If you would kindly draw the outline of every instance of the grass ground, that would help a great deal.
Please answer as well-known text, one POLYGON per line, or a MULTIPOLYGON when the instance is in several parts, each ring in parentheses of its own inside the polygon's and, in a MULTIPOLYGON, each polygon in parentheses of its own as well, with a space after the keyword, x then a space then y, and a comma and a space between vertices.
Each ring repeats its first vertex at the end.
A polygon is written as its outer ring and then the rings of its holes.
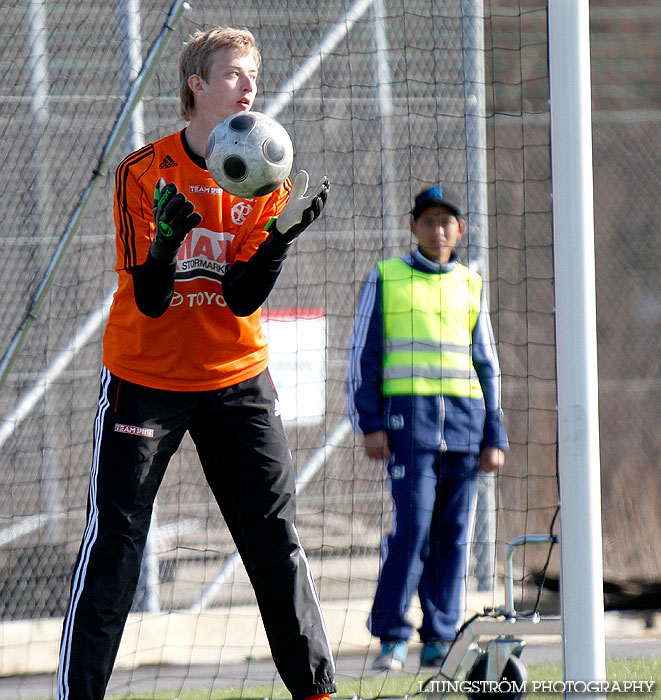
MULTIPOLYGON (((419 692, 421 685, 431 674, 407 675, 386 675, 380 674, 368 678, 343 680, 338 683, 337 698, 361 698, 365 700, 409 698, 419 692)), ((607 679, 611 682, 617 682, 622 686, 625 681, 651 681, 656 684, 651 692, 630 694, 620 693, 615 694, 618 700, 628 697, 637 697, 641 700, 649 700, 661 698, 661 658, 627 658, 625 659, 608 659, 607 664, 607 679)), ((289 694, 283 686, 269 686, 259 686, 229 687, 215 690, 210 694, 210 690, 197 690, 183 691, 174 699, 172 693, 158 693, 147 696, 131 696, 131 700, 231 700, 238 698, 264 700, 271 699, 276 700, 289 698, 289 694)), ((529 682, 540 681, 562 681, 562 668, 560 664, 535 664, 527 667, 529 682)), ((563 697, 560 693, 546 692, 528 696, 543 698, 547 700, 558 700, 563 697)), ((423 700, 427 693, 422 692, 419 697, 423 700)), ((497 695, 492 695, 488 700, 496 700, 497 695)), ((451 697, 465 698, 464 694, 451 697)), ((126 696, 122 696, 122 700, 126 700, 126 696)))

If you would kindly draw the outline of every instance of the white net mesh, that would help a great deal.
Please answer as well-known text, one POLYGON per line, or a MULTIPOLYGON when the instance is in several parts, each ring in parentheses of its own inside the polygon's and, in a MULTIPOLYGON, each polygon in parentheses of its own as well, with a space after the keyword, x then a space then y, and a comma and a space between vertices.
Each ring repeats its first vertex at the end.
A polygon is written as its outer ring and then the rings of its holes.
MULTIPOLYGON (((461 257, 487 270, 492 315, 503 375, 503 402, 512 451, 495 484, 496 501, 482 500, 481 554, 465 586, 470 593, 486 587, 484 604, 498 602, 501 574, 492 567, 512 536, 548 531, 556 507, 554 327, 545 2, 493 2, 483 18, 465 13, 480 4, 456 0, 284 2, 249 0, 240 4, 197 0, 181 22, 148 87, 141 108, 145 142, 179 129, 176 63, 181 45, 196 28, 217 25, 248 26, 257 36, 264 60, 256 109, 274 113, 293 136, 296 168, 306 168, 314 181, 327 173, 333 185, 328 205, 321 220, 297 242, 267 306, 273 356, 280 355, 281 394, 288 397, 287 428, 296 465, 307 481, 300 489, 298 525, 327 615, 334 651, 367 658, 369 638, 363 626, 379 569, 379 541, 389 527, 391 505, 382 465, 365 459, 345 419, 346 356, 356 297, 368 270, 380 259, 407 251, 412 243, 407 221, 413 196, 426 184, 452 183, 462 194, 475 235, 461 257), (476 74, 476 47, 465 42, 485 32, 485 76, 476 74), (485 138, 483 144, 468 130, 472 113, 485 138), (482 186, 487 199, 475 206, 475 186, 482 186), (474 181, 476 163, 483 164, 484 182, 474 181), (297 330, 292 354, 292 317, 297 330)), ((67 602, 70 574, 84 524, 93 420, 97 399, 103 307, 115 284, 111 177, 98 191, 0 395, 5 430, 0 447, 0 623, 4 627, 0 675, 53 671, 61 618, 67 602), (46 383, 40 373, 52 369, 46 383)), ((0 242, 3 257, 0 344, 5 349, 26 314, 51 257, 98 162, 137 66, 130 64, 131 32, 140 37, 143 59, 168 15, 163 3, 145 0, 139 4, 139 26, 129 21, 129 3, 81 2, 33 2, 0 9, 3 50, 0 119, 4 211, 0 242)), ((112 687, 122 697, 168 685, 167 663, 183 667, 169 688, 196 684, 196 664, 211 665, 213 677, 231 679, 241 689, 252 678, 249 659, 269 656, 255 613, 253 593, 233 553, 235 549, 205 482, 191 442, 187 439, 170 466, 158 497, 147 568, 116 665, 129 671, 112 687), (157 664, 142 687, 139 665, 157 664)), ((546 552, 530 551, 516 574, 520 582, 541 567, 546 552)), ((137 144, 127 138, 109 171, 137 144)))

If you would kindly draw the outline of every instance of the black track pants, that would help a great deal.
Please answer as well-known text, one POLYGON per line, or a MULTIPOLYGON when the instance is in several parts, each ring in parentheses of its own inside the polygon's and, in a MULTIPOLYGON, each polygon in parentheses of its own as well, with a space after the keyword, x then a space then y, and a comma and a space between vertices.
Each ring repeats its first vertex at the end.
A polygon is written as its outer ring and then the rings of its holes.
POLYGON ((276 394, 267 372, 229 388, 203 392, 174 392, 147 388, 118 379, 103 368, 99 406, 94 426, 94 448, 87 511, 87 523, 72 579, 70 604, 64 621, 58 672, 58 700, 102 700, 108 682, 136 587, 155 497, 170 459, 188 430, 198 451, 206 478, 220 507, 253 584, 274 659, 280 675, 295 699, 334 691, 332 656, 310 570, 294 525, 296 480, 282 423, 274 408, 276 394))

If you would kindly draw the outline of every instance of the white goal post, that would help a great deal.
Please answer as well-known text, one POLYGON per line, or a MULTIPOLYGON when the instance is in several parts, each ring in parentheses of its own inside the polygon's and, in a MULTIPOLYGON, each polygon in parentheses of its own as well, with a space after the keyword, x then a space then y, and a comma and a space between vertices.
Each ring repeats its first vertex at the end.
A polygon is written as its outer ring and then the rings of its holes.
POLYGON ((556 294, 558 425, 558 460, 560 495, 560 537, 564 680, 605 680, 605 655, 599 438, 594 235, 589 28, 589 0, 549 0, 549 52, 551 111, 551 147, 553 195, 553 217, 556 294))

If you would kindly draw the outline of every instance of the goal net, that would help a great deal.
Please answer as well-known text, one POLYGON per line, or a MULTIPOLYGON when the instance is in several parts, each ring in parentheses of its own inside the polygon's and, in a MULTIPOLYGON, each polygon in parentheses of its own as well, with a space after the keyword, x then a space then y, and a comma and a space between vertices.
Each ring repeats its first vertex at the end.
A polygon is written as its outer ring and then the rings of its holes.
MULTIPOLYGON (((512 537, 549 532, 557 506, 555 372, 546 10, 542 0, 340 0, 224 1, 194 0, 175 29, 101 187, 97 190, 0 393, 0 677, 53 673, 70 578, 84 524, 104 317, 116 280, 111 176, 120 159, 140 145, 179 129, 177 62, 180 48, 194 30, 220 24, 251 28, 264 55, 256 109, 272 114, 290 131, 295 149, 295 168, 308 170, 313 181, 327 174, 333 186, 322 218, 296 242, 264 311, 272 364, 299 478, 297 525, 312 567, 338 663, 351 655, 368 669, 375 646, 365 626, 379 570, 381 538, 389 531, 392 507, 383 465, 366 459, 345 415, 347 356, 357 295, 369 270, 379 260, 408 252, 413 244, 408 224, 412 199, 421 188, 441 182, 460 191, 467 212, 468 242, 459 251, 464 262, 481 271, 488 285, 491 317, 501 363, 503 406, 511 448, 504 469, 481 484, 471 570, 464 583, 470 611, 502 603, 502 557, 512 537)), ((94 171, 146 53, 163 27, 169 8, 154 0, 61 3, 33 0, 0 8, 2 47, 0 114, 3 190, 0 344, 3 354, 20 325, 94 171)), ((270 657, 251 587, 202 474, 192 443, 187 438, 171 463, 159 493, 138 593, 126 629, 109 692, 120 697, 195 686, 198 668, 210 669, 208 688, 230 681, 249 697, 252 665, 270 657)), ((525 548, 515 561, 517 608, 535 605, 535 581, 545 564, 547 550, 525 548)), ((262 686, 277 683, 274 669, 259 676, 262 686)), ((16 681, 21 697, 33 697, 16 681)))

